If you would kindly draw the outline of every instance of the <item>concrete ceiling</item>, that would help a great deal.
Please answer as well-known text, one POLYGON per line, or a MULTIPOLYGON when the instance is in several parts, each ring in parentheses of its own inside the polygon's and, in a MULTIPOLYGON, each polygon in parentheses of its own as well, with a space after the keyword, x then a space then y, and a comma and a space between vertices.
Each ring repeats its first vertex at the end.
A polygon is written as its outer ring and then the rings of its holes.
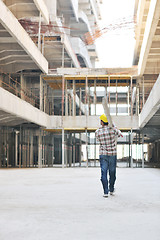
POLYGON ((3 0, 3 1, 8 8, 12 13, 18 20, 27 17, 39 17, 39 13, 40 11, 43 18, 43 20, 47 23, 49 23, 49 14, 45 4, 43 0, 38 1, 36 0, 3 0))
MULTIPOLYGON (((25 48, 21 42, 17 40, 13 33, 8 27, 7 25, 4 25, 4 20, 1 21, 1 16, 0 19, 0 71, 6 73, 14 73, 19 72, 25 70, 41 70, 48 73, 47 69, 40 66, 42 60, 38 65, 36 61, 37 57, 34 59, 32 55, 27 52, 25 48)), ((61 29, 55 28, 58 31, 54 35, 56 39, 51 41, 50 40, 46 40, 42 43, 41 48, 42 54, 41 59, 44 55, 45 64, 48 63, 50 69, 55 69, 58 67, 80 67, 82 64, 85 68, 87 66, 83 64, 83 59, 78 59, 74 52, 72 47, 66 37, 64 39, 61 26, 61 29)), ((32 33, 30 29, 27 31, 28 26, 29 28, 29 21, 32 23, 32 21, 38 24, 39 18, 39 8, 36 4, 37 0, 6 0, 2 2, 5 4, 15 17, 15 21, 18 19, 23 27, 31 37, 30 36, 30 41, 32 41, 32 33)), ((57 3, 62 7, 61 12, 66 15, 73 11, 71 1, 61 1, 61 0, 57 3)), ((38 36, 35 42, 33 39, 34 44, 38 46, 38 36)), ((43 16, 42 22, 44 20, 45 18, 43 16)), ((20 25, 17 20, 17 25, 20 25)), ((30 27, 33 28, 33 23, 30 27)), ((64 30, 67 31, 67 29, 64 30)))
POLYGON ((4 111, 0 110, 0 126, 14 126, 22 124, 22 123, 26 123, 27 121, 15 115, 8 113, 4 111))
POLYGON ((74 13, 73 15, 74 12, 72 6, 71 0, 63 1, 65 0, 58 0, 57 2, 58 8, 58 12, 62 12, 60 13, 68 17, 74 17, 74 13))
POLYGON ((49 63, 49 71, 53 71, 51 70, 54 69, 61 67, 69 68, 71 67, 75 67, 75 65, 80 67, 80 63, 77 58, 70 44, 68 39, 63 39, 63 34, 57 34, 57 36, 53 37, 56 39, 49 41, 51 40, 45 40, 44 45, 44 55, 47 60, 49 63))
POLYGON ((44 48, 44 55, 47 60, 49 63, 49 69, 54 69, 60 66, 69 67, 71 66, 72 60, 70 56, 67 53, 65 47, 63 50, 63 44, 60 36, 57 36, 57 40, 51 41, 45 41, 44 48))
POLYGON ((19 19, 30 16, 39 16, 39 12, 33 0, 7 0, 5 1, 4 1, 6 5, 9 9, 14 15, 17 19, 19 19))
POLYGON ((158 110, 154 115, 149 121, 146 126, 147 127, 155 127, 160 129, 160 109, 158 109, 158 110))
POLYGON ((37 66, 36 65, 31 58, 23 48, 17 42, 7 30, 0 24, 0 70, 3 72, 8 72, 6 73, 12 72, 16 72, 20 71, 24 69, 35 68, 36 70, 37 66))
POLYGON ((160 70, 160 1, 142 0, 140 2, 139 0, 139 5, 137 15, 137 25, 135 33, 136 41, 134 55, 134 64, 138 64, 138 70, 140 75, 147 74, 145 75, 152 74, 159 74, 160 70))
POLYGON ((38 53, 37 49, 31 52, 30 50, 31 48, 35 48, 35 46, 31 39, 18 22, 17 19, 23 18, 27 16, 30 17, 39 16, 39 11, 35 3, 31 0, 28 1, 24 0, 6 0, 4 1, 0 0, 0 71, 3 72, 12 73, 20 71, 27 69, 40 69, 45 72, 48 72, 47 65, 46 61, 40 52, 38 53), (46 66, 44 70, 41 62, 37 60, 39 56, 42 59, 43 63, 46 66), (30 49, 26 48, 28 43, 30 45, 30 49), (21 41, 25 39, 25 42, 21 41))

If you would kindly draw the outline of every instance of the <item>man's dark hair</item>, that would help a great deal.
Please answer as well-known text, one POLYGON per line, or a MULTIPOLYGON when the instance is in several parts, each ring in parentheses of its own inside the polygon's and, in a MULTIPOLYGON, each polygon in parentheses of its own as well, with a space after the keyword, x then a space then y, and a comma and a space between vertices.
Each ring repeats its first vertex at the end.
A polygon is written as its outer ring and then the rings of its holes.
POLYGON ((101 120, 104 124, 104 125, 108 125, 108 122, 105 122, 101 120))

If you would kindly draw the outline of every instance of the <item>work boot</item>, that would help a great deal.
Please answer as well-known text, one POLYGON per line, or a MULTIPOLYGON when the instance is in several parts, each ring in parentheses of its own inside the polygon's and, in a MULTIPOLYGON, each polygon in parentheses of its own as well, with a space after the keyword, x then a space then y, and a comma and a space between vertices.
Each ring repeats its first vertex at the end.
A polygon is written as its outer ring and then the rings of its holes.
POLYGON ((111 192, 110 191, 110 195, 115 195, 115 191, 111 192))
POLYGON ((104 194, 103 197, 107 198, 108 196, 108 194, 104 194))

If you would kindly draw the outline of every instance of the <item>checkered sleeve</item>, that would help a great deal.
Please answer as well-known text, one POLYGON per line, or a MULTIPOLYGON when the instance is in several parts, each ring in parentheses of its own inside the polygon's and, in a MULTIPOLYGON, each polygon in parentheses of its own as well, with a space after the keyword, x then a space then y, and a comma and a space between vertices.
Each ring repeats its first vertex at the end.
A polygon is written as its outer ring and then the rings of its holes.
POLYGON ((121 132, 114 124, 113 129, 113 130, 116 136, 117 135, 119 137, 123 134, 121 132))

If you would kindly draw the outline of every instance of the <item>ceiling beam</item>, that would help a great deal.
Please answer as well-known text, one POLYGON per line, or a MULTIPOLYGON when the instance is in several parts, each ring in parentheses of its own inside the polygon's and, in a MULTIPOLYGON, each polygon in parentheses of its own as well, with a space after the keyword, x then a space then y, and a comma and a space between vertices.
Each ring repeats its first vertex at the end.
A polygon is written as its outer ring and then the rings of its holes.
POLYGON ((151 45, 152 45, 153 38, 156 30, 156 28, 158 24, 159 19, 160 5, 160 0, 151 0, 148 16, 146 24, 146 26, 143 41, 141 49, 139 61, 138 68, 138 73, 139 75, 143 75, 145 70, 147 60, 151 45))
POLYGON ((33 0, 36 6, 41 13, 46 23, 49 24, 49 13, 46 5, 44 0, 33 0))

